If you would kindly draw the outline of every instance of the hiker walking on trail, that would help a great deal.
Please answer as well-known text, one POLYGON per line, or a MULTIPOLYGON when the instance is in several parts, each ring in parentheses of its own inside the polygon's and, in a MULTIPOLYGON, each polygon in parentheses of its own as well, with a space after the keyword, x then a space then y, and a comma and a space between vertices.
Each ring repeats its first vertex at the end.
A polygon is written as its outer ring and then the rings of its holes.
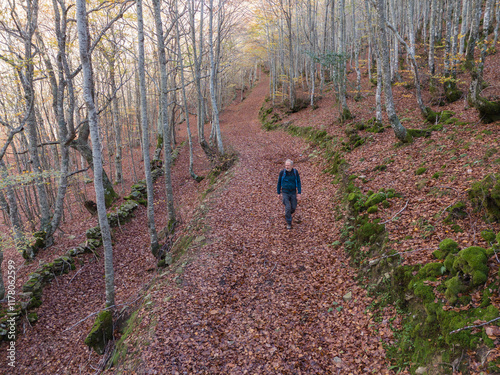
POLYGON ((292 229, 292 215, 295 211, 297 206, 297 200, 301 198, 301 183, 299 173, 293 166, 293 161, 288 158, 285 162, 285 169, 280 171, 277 186, 277 192, 280 196, 285 207, 285 218, 287 225, 287 229, 292 229))

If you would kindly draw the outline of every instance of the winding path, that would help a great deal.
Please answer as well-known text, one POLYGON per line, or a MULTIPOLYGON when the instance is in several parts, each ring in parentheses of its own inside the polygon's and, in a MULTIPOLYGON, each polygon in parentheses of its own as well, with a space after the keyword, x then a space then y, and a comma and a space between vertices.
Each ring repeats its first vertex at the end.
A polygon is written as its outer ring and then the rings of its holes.
POLYGON ((267 90, 267 82, 263 79, 244 101, 227 109, 221 119, 225 141, 237 151, 239 158, 231 180, 215 198, 205 222, 211 229, 208 234, 208 242, 177 276, 171 275, 152 295, 153 309, 141 311, 144 326, 154 321, 155 329, 150 343, 140 349, 141 365, 136 369, 138 373, 159 374, 349 374, 388 373, 384 351, 366 309, 370 300, 354 280, 355 274, 342 250, 329 245, 339 237, 338 223, 334 221, 333 198, 336 187, 309 155, 311 151, 303 140, 292 137, 282 131, 268 132, 261 130, 257 115, 267 90), (290 232, 285 229, 284 210, 276 195, 277 176, 287 157, 293 159, 302 179, 303 197, 295 216, 301 218, 290 232), (342 296, 351 291, 353 299, 346 303, 342 296))

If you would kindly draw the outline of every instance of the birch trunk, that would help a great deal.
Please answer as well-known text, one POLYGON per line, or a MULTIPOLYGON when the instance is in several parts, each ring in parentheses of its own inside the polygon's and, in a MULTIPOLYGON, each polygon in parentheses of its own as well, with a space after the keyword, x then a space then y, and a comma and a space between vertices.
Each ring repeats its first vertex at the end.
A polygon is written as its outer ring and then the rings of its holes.
POLYGON ((76 14, 80 56, 82 65, 83 75, 83 95, 87 106, 90 134, 92 141, 92 148, 94 172, 94 185, 95 189, 99 222, 101 231, 104 249, 106 304, 107 308, 115 305, 113 257, 113 253, 110 229, 106 213, 106 206, 104 190, 102 178, 103 174, 101 148, 101 143, 99 137, 97 112, 92 95, 92 75, 90 63, 89 49, 90 45, 89 39, 86 6, 86 0, 76 0, 76 14))

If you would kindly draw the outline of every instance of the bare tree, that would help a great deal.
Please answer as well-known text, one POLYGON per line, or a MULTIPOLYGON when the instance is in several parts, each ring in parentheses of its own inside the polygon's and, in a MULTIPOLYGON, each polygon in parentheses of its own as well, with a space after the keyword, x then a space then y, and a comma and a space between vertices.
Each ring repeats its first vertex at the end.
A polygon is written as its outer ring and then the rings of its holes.
POLYGON ((90 48, 90 44, 88 28, 88 23, 85 0, 77 0, 76 3, 77 13, 76 11, 79 46, 82 70, 83 70, 83 95, 87 106, 89 127, 92 144, 92 150, 94 173, 94 185, 96 196, 98 216, 102 237, 104 249, 106 297, 106 307, 114 306, 115 302, 113 258, 113 253, 110 229, 106 213, 106 206, 104 188, 102 179, 103 175, 101 148, 101 142, 99 137, 98 120, 97 112, 92 93, 93 85, 93 81, 89 52, 90 48))
POLYGON ((137 10, 138 47, 138 69, 140 85, 140 89, 141 113, 143 157, 147 189, 147 209, 148 225, 150 236, 150 243, 152 252, 155 258, 158 254, 159 247, 154 218, 154 189, 151 172, 151 168, 149 150, 149 128, 147 112, 146 86, 145 73, 144 37, 144 26, 142 0, 137 0, 136 6, 137 10))
POLYGON ((411 138, 407 132, 406 128, 401 123, 395 110, 392 92, 390 71, 389 48, 387 38, 385 12, 385 0, 377 0, 376 6, 378 19, 379 39, 379 47, 378 49, 379 59, 382 63, 383 83, 385 97, 386 111, 393 130, 397 138, 402 142, 408 142, 411 138))
POLYGON ((171 227, 175 224, 176 220, 171 174, 172 157, 171 152, 171 147, 170 126, 174 126, 173 124, 169 124, 168 107, 168 88, 167 65, 167 61, 165 49, 163 26, 161 16, 161 0, 153 0, 158 52, 159 56, 160 80, 161 93, 160 100, 160 117, 162 121, 162 131, 164 142, 165 181, 166 189, 168 216, 169 227, 171 227))

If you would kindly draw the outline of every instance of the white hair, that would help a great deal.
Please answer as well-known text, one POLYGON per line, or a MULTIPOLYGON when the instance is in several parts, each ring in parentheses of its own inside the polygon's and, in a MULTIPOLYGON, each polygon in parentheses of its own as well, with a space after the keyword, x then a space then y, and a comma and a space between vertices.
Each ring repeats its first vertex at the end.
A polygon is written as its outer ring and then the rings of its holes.
POLYGON ((294 163, 293 162, 291 159, 287 159, 285 162, 285 164, 288 162, 293 166, 294 163))

